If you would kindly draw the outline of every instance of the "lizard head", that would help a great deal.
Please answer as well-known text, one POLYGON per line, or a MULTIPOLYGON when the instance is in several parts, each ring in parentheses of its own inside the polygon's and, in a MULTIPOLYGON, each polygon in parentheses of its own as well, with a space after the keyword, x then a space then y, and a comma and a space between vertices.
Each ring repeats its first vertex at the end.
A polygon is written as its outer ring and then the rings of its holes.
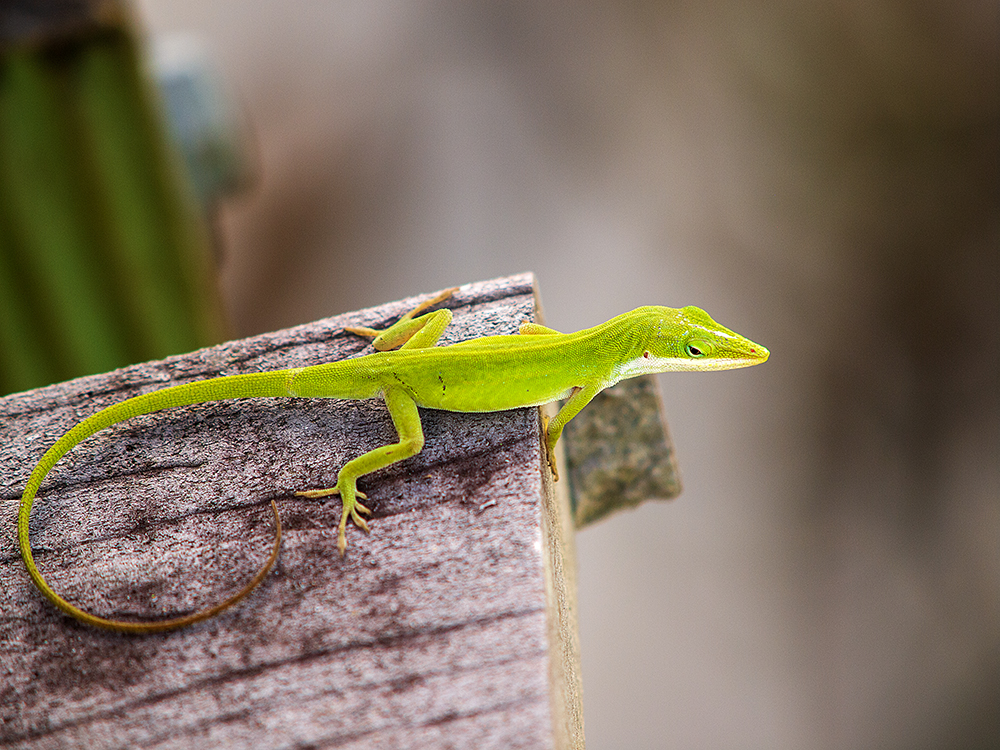
POLYGON ((766 362, 770 351, 716 322, 703 310, 693 305, 681 308, 653 307, 640 308, 621 317, 631 318, 632 332, 636 337, 632 356, 619 365, 618 379, 646 373, 673 371, 697 371, 741 368, 766 362))

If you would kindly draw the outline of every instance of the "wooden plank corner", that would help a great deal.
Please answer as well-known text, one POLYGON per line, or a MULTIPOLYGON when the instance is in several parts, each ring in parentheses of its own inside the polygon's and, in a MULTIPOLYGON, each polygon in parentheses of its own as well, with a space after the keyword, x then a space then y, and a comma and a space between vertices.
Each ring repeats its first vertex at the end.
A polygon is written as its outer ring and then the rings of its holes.
POLYGON ((561 439, 567 458, 565 464, 572 512, 576 528, 580 529, 608 516, 652 500, 672 500, 680 494, 682 487, 676 456, 664 413, 659 381, 656 375, 646 375, 625 380, 599 393, 588 406, 566 425, 561 439))
MULTIPOLYGON (((346 558, 335 551, 339 503, 295 498, 294 490, 329 485, 346 459, 394 438, 391 423, 381 401, 259 399, 196 405, 136 418, 87 439, 58 464, 43 485, 32 514, 32 541, 39 566, 62 595, 93 612, 122 619, 174 616, 205 607, 238 589, 264 560, 273 535, 268 502, 277 499, 286 533, 277 567, 247 601, 207 622, 164 634, 137 636, 94 630, 64 616, 33 589, 16 548, 16 515, 22 485, 42 452, 79 418, 137 393, 218 375, 306 365, 366 353, 368 343, 343 331, 345 325, 383 326, 420 301, 412 298, 253 338, 0 398, 0 747, 177 748, 326 747, 349 748, 583 748, 571 516, 565 483, 551 484, 540 451, 538 411, 531 408, 483 415, 422 411, 427 447, 415 458, 362 479, 374 512, 370 536, 352 528, 346 558)), ((537 311, 534 276, 524 274, 465 286, 446 304, 456 315, 441 343, 514 331, 537 311)))

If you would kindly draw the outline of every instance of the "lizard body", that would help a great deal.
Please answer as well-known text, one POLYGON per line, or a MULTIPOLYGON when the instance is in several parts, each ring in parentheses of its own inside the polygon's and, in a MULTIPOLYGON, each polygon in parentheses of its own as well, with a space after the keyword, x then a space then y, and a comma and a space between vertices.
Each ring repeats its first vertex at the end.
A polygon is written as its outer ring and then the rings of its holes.
POLYGON ((281 531, 278 509, 272 500, 277 536, 268 560, 247 586, 224 602, 191 615, 162 621, 134 622, 101 618, 66 601, 48 585, 34 563, 29 538, 29 523, 32 500, 46 475, 60 458, 89 435, 132 417, 173 407, 246 397, 318 397, 348 399, 383 397, 399 437, 399 442, 377 448, 348 461, 339 471, 336 486, 295 493, 312 499, 339 494, 343 504, 337 547, 344 554, 348 519, 367 531, 368 526, 359 514, 371 512, 357 500, 365 497, 356 487, 357 478, 419 453, 425 443, 417 407, 463 412, 487 412, 539 405, 566 398, 566 403, 546 426, 544 441, 553 475, 558 480, 553 449, 565 425, 600 391, 628 377, 654 372, 731 369, 765 362, 770 353, 763 347, 718 324, 699 308, 642 307, 585 330, 565 335, 535 323, 523 323, 518 334, 485 337, 440 347, 436 343, 451 320, 451 310, 443 309, 417 316, 424 310, 450 297, 454 288, 426 301, 384 331, 365 328, 347 328, 351 332, 374 339, 375 354, 306 367, 220 377, 165 388, 122 401, 85 418, 61 437, 42 457, 27 481, 18 513, 18 537, 21 554, 32 581, 55 606, 86 624, 127 632, 155 632, 183 626, 206 619, 239 601, 263 580, 279 552, 281 531))

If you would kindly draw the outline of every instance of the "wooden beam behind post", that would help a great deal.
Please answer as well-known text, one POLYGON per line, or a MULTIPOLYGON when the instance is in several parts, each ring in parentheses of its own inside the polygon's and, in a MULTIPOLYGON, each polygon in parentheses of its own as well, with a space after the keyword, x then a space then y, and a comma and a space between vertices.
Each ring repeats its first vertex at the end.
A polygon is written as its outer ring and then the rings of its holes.
MULTIPOLYGON (((266 557, 273 534, 268 502, 277 499, 286 533, 277 568, 246 602, 208 622, 157 636, 124 635, 85 627, 53 608, 31 585, 17 551, 15 528, 19 494, 35 461, 60 434, 85 415, 137 393, 218 375, 307 365, 364 353, 368 343, 341 330, 346 325, 384 326, 420 300, 413 299, 0 399, 0 592, 0 747, 120 747, 581 748, 583 743, 568 503, 557 503, 540 454, 538 409, 475 415, 422 411, 427 446, 419 456, 361 480, 374 512, 371 536, 352 528, 345 559, 335 551, 339 504, 293 497, 297 489, 331 485, 344 460, 395 438, 388 415, 381 401, 266 399, 203 404, 136 418, 91 437, 60 462, 43 485, 32 515, 32 544, 41 570, 66 598, 98 614, 114 618, 174 616, 205 607, 241 587, 266 557)), ((446 305, 456 314, 441 343, 515 330, 536 312, 533 276, 527 274, 463 287, 446 305)))

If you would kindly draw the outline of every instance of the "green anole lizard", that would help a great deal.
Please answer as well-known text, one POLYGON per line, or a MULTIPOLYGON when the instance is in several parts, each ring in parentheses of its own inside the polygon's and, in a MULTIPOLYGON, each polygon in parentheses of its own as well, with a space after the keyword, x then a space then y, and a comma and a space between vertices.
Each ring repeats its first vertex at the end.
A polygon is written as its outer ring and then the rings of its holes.
POLYGON ((641 307, 586 330, 566 335, 538 324, 523 322, 517 335, 488 336, 441 347, 435 345, 453 317, 449 309, 419 314, 450 297, 457 289, 450 289, 424 302, 387 329, 347 328, 350 332, 373 339, 376 352, 369 355, 300 368, 219 377, 161 389, 111 405, 76 424, 44 454, 28 478, 17 517, 20 552, 32 581, 55 606, 86 624, 127 632, 156 632, 191 624, 212 616, 242 599, 262 581, 278 556, 282 532, 276 504, 270 502, 277 530, 274 545, 266 563, 243 589, 218 605, 186 616, 151 622, 132 622, 98 617, 69 603, 53 590, 35 565, 29 539, 29 521, 33 498, 46 475, 60 458, 89 435, 132 417, 173 407, 237 398, 260 397, 318 397, 348 399, 383 397, 400 442, 373 449, 347 462, 340 470, 334 487, 294 493, 312 499, 339 494, 342 504, 337 547, 344 555, 348 519, 367 532, 368 526, 360 514, 371 513, 357 498, 367 499, 357 488, 358 478, 419 453, 425 444, 418 407, 461 412, 488 412, 536 406, 567 398, 557 415, 544 425, 544 442, 553 478, 558 479, 553 450, 565 425, 600 391, 626 378, 655 372, 717 370, 744 367, 767 361, 769 350, 716 323, 700 308, 641 307))

